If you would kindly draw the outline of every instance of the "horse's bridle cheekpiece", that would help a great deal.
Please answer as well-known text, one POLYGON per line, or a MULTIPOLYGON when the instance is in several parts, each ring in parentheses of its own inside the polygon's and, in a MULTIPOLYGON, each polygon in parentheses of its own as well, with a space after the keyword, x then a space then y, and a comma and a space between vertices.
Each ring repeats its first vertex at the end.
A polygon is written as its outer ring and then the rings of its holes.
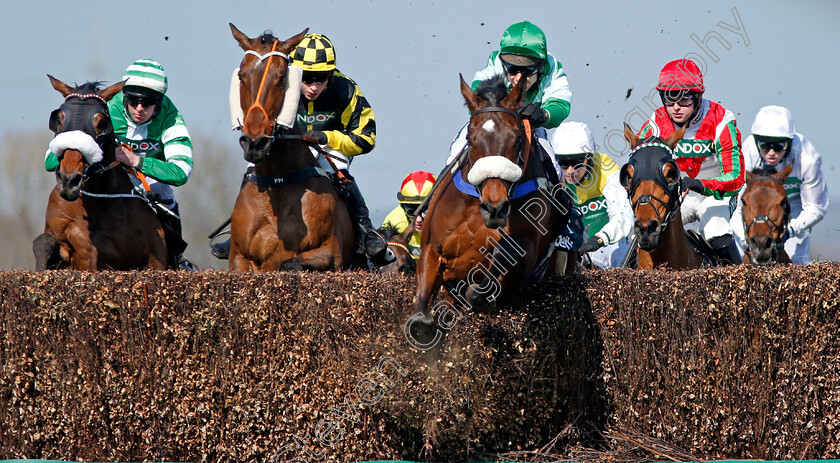
MULTIPOLYGON (((479 114, 497 112, 507 114, 511 116, 515 119, 519 132, 519 136, 516 141, 517 149, 517 160, 516 165, 523 171, 527 164, 530 150, 530 146, 524 122, 517 113, 509 109, 499 106, 490 106, 481 108, 472 113, 470 120, 479 114)), ((504 178, 502 180, 510 181, 510 185, 508 188, 508 196, 512 198, 518 181, 521 177, 521 175, 516 177, 516 179, 504 178)), ((480 184, 473 184, 480 196, 481 185, 483 182, 480 184)), ((467 139, 467 150, 469 145, 469 133, 467 139)))
MULTIPOLYGON (((749 224, 744 223, 745 237, 749 238, 749 232, 754 225, 763 223, 771 225, 771 230, 775 230, 779 235, 780 239, 774 240, 772 254, 774 259, 784 247, 784 241, 783 237, 790 219, 791 210, 789 201, 785 198, 785 209, 782 221, 779 225, 766 215, 762 214, 755 216, 749 224)), ((772 176, 764 176, 754 177, 744 188, 745 192, 749 185, 757 180, 762 180, 771 179, 777 182, 784 188, 784 183, 777 178, 772 176)), ((747 251, 751 252, 750 247, 749 239, 747 239, 747 251)))
POLYGON ((628 189, 628 197, 634 210, 640 204, 651 204, 651 200, 656 200, 666 208, 667 213, 665 218, 660 217, 658 210, 654 207, 654 211, 663 228, 672 220, 679 205, 681 198, 679 189, 680 183, 679 168, 673 160, 673 152, 671 148, 657 139, 653 138, 643 141, 631 151, 628 163, 634 168, 632 181, 628 189), (667 203, 659 198, 644 193, 633 203, 635 192, 642 181, 652 180, 657 185, 664 190, 669 199, 667 203), (669 183, 663 174, 663 166, 669 162, 674 164, 677 169, 677 181, 669 183))
POLYGON ((287 54, 277 51, 276 49, 279 42, 275 40, 272 46, 271 51, 264 54, 260 54, 253 50, 247 50, 245 54, 255 55, 260 62, 267 60, 265 67, 254 103, 250 107, 245 116, 247 116, 252 110, 256 108, 262 111, 268 123, 272 123, 272 119, 268 116, 267 112, 260 101, 270 66, 270 61, 272 57, 277 56, 281 57, 286 61, 287 65, 291 62, 290 58, 287 54))

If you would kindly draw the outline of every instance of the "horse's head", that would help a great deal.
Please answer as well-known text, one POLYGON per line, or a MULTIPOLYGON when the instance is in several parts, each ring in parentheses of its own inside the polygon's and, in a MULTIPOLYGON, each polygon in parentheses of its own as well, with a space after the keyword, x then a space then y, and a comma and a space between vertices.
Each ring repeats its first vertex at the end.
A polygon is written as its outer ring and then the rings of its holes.
POLYGON ((497 76, 482 83, 475 93, 461 76, 461 91, 471 115, 467 136, 470 164, 467 180, 480 191, 480 211, 487 228, 498 228, 506 226, 511 209, 509 193, 522 175, 525 162, 527 141, 525 129, 522 121, 515 111, 523 100, 525 79, 520 80, 520 84, 508 93, 503 76, 497 76))
POLYGON ((747 249, 752 263, 759 265, 765 265, 774 260, 784 244, 783 236, 790 217, 790 205, 783 185, 794 165, 790 164, 777 173, 772 167, 756 170, 745 174, 746 185, 741 198, 742 206, 742 211, 747 249))
POLYGON ((395 257, 394 261, 379 268, 380 272, 385 274, 392 273, 402 273, 408 275, 416 273, 417 264, 408 245, 412 234, 416 231, 412 222, 402 233, 398 233, 396 228, 389 226, 379 229, 387 243, 389 248, 395 257))
POLYGON ((679 213, 680 190, 679 192, 680 170, 673 158, 673 150, 684 134, 685 127, 665 139, 651 138, 640 140, 625 123, 625 135, 631 146, 630 160, 620 170, 620 181, 627 191, 636 218, 634 228, 640 248, 649 251, 658 247, 661 234, 669 221, 679 213))
POLYGON ((307 33, 308 29, 282 42, 268 32, 256 38, 249 38, 230 23, 232 34, 246 54, 239 65, 240 95, 240 104, 245 115, 242 125, 242 134, 240 141, 246 161, 256 163, 264 160, 269 152, 274 135, 276 118, 280 112, 285 96, 285 80, 287 76, 290 59, 289 54, 307 33))
POLYGON ((74 88, 48 75, 53 87, 65 97, 64 103, 50 114, 49 127, 56 135, 50 143, 50 148, 60 161, 56 173, 60 196, 67 201, 74 201, 79 197, 83 181, 89 176, 91 166, 97 166, 114 158, 114 141, 113 128, 106 103, 123 88, 124 82, 119 82, 100 91, 98 83, 87 83, 74 88))

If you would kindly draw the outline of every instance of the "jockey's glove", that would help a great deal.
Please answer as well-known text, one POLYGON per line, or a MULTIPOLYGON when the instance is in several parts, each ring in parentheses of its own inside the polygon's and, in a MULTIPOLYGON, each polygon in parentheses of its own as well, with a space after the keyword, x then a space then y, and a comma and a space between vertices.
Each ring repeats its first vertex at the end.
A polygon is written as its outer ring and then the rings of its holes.
POLYGON ((526 118, 530 120, 533 126, 541 126, 547 122, 549 117, 547 112, 538 104, 533 102, 525 102, 516 109, 521 118, 526 118))
POLYGON ((599 249, 605 245, 605 244, 602 238, 596 235, 589 238, 579 247, 578 252, 581 254, 595 251, 599 249))
POLYGON ((326 145, 328 140, 326 135, 323 131, 310 130, 305 132, 304 136, 310 137, 316 140, 319 145, 326 145))
POLYGON ((681 180, 681 191, 689 190, 694 191, 701 194, 704 192, 704 188, 703 184, 701 180, 685 176, 681 180))

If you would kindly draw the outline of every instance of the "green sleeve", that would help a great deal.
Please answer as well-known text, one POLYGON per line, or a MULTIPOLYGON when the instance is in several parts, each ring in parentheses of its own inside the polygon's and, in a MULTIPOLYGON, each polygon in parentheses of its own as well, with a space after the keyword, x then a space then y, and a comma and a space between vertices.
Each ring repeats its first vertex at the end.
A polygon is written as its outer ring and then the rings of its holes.
POLYGON ((56 170, 59 165, 59 161, 56 155, 52 152, 48 150, 45 160, 45 169, 51 172, 56 170))
POLYGON ((559 99, 553 99, 542 104, 542 108, 548 112, 549 118, 543 126, 546 129, 550 129, 559 126, 561 122, 567 118, 570 113, 571 103, 565 100, 559 99))

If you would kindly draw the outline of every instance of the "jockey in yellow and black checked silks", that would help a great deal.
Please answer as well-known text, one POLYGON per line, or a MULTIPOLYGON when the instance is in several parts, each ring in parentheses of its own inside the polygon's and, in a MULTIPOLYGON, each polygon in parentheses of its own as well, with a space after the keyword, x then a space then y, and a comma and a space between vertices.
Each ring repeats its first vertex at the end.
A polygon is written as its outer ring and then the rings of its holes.
POLYGON ((375 125, 374 114, 367 99, 354 81, 336 69, 335 51, 331 42, 327 37, 319 34, 308 34, 294 51, 292 65, 301 67, 305 74, 327 72, 331 73, 325 90, 314 100, 300 99, 297 120, 303 131, 321 131, 327 136, 327 146, 349 157, 370 152, 375 146, 375 125))

